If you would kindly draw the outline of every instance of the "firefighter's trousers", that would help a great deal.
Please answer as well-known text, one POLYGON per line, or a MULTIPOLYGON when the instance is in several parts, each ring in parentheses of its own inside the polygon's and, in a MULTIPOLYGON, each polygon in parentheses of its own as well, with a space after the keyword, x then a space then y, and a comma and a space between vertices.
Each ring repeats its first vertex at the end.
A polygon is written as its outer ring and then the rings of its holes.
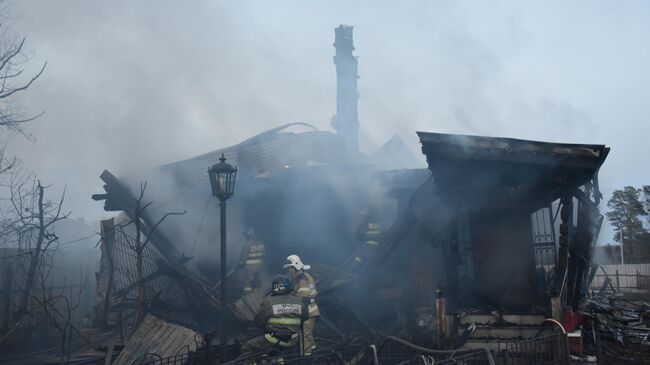
POLYGON ((303 353, 311 353, 313 348, 317 347, 316 346, 313 333, 315 327, 317 316, 312 316, 303 322, 303 353))
POLYGON ((296 346, 298 342, 297 335, 294 335, 295 337, 288 340, 281 340, 276 338, 269 334, 266 334, 261 336, 255 337, 245 342, 242 346, 240 350, 243 355, 250 354, 263 351, 268 350, 275 348, 284 349, 296 346))

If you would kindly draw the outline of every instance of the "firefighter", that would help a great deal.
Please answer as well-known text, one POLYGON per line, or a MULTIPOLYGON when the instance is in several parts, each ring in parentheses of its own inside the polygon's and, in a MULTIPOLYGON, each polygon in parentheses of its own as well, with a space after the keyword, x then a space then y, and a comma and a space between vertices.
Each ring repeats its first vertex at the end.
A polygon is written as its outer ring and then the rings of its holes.
POLYGON ((354 260, 357 265, 363 264, 367 259, 380 244, 381 228, 377 220, 377 212, 373 209, 369 209, 362 211, 361 216, 362 217, 361 222, 357 229, 357 234, 360 241, 364 243, 363 245, 357 248, 354 260))
POLYGON ((375 215, 371 215, 365 225, 365 230, 362 237, 364 242, 367 247, 371 248, 375 247, 379 245, 379 238, 381 234, 381 228, 379 224, 375 218, 375 215))
POLYGON ((308 318, 303 324, 303 355, 310 355, 316 346, 313 334, 317 318, 321 315, 316 301, 317 293, 314 279, 310 274, 304 271, 311 269, 310 265, 305 265, 298 255, 291 255, 287 257, 287 263, 283 267, 288 270, 289 276, 291 278, 296 295, 307 304, 308 314, 308 318))
POLYGON ((252 290, 260 287, 260 276, 262 269, 265 252, 265 243, 258 238, 253 228, 248 228, 244 231, 244 235, 247 241, 242 250, 240 259, 243 270, 243 278, 242 287, 244 294, 250 293, 252 290))
POLYGON ((301 323, 307 318, 307 312, 305 306, 302 302, 292 291, 292 285, 290 279, 282 274, 272 280, 272 291, 262 302, 259 309, 254 318, 256 325, 264 330, 264 335, 253 338, 244 343, 241 348, 242 356, 261 351, 277 348, 289 348, 297 345, 299 341, 299 335, 301 323))

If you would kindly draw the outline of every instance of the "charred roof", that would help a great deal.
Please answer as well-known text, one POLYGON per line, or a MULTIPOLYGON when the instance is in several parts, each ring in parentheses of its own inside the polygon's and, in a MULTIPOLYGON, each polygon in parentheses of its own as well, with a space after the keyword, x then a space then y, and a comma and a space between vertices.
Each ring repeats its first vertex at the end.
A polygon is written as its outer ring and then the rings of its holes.
POLYGON ((440 190, 464 195, 476 205, 482 206, 491 205, 498 206, 510 203, 516 204, 526 202, 534 209, 586 184, 594 184, 594 200, 600 200, 600 195, 597 190, 597 172, 609 153, 609 148, 604 145, 553 143, 507 138, 417 132, 422 144, 422 151, 426 156, 429 167, 440 190))

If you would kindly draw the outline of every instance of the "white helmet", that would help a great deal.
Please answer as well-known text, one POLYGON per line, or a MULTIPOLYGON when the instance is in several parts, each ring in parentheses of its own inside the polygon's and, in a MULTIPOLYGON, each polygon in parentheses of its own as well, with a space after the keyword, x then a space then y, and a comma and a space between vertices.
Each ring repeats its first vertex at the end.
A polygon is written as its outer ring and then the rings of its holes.
POLYGON ((297 270, 308 270, 312 267, 309 265, 304 265, 302 261, 299 256, 294 254, 287 257, 286 260, 289 262, 283 266, 285 269, 291 267, 295 268, 297 270))

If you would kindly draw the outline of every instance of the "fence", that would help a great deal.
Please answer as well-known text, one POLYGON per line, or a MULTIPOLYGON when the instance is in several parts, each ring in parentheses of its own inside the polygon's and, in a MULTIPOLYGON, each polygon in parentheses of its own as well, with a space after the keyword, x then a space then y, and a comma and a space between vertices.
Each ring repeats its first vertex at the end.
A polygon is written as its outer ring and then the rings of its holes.
POLYGON ((405 343, 393 341, 387 341, 379 347, 378 359, 379 365, 390 364, 445 365, 459 364, 468 365, 486 365, 490 364, 505 365, 544 365, 567 364, 569 357, 567 338, 564 334, 558 333, 553 335, 507 344, 499 344, 493 350, 479 349, 472 350, 464 349, 459 349, 452 351, 435 351, 424 349, 405 343))
MULTIPOLYGON (((342 364, 365 365, 377 364, 386 365, 449 365, 461 364, 466 365, 551 365, 568 364, 569 356, 567 338, 564 334, 558 333, 553 335, 507 344, 502 344, 491 350, 483 349, 459 349, 451 351, 439 351, 422 348, 397 339, 388 339, 378 346, 363 344, 345 344, 319 350, 307 357, 294 353, 271 353, 223 363, 225 365, 261 364, 304 365, 335 365, 342 364)), ((148 354, 133 364, 162 365, 205 365, 220 364, 221 350, 215 347, 211 349, 202 349, 194 353, 182 353, 170 358, 161 358, 153 354, 148 354)))
POLYGON ((216 365, 221 364, 226 365, 263 364, 270 365, 274 364, 283 365, 328 365, 351 364, 361 365, 372 364, 373 354, 372 347, 361 344, 357 345, 351 344, 335 346, 314 351, 311 356, 301 356, 295 351, 273 351, 226 362, 221 361, 223 357, 232 359, 232 356, 224 356, 223 349, 217 346, 202 349, 193 353, 180 353, 172 357, 162 358, 154 354, 146 354, 131 365, 216 365))
POLYGON ((609 264, 607 265, 601 265, 596 274, 591 284, 590 289, 594 291, 598 291, 609 281, 608 290, 614 290, 621 293, 640 293, 638 294, 650 293, 650 264, 609 264))
POLYGON ((495 357, 496 363, 506 365, 531 365, 536 364, 544 365, 567 364, 569 359, 568 339, 565 334, 557 334, 541 338, 523 341, 507 345, 504 349, 499 351, 495 357))

